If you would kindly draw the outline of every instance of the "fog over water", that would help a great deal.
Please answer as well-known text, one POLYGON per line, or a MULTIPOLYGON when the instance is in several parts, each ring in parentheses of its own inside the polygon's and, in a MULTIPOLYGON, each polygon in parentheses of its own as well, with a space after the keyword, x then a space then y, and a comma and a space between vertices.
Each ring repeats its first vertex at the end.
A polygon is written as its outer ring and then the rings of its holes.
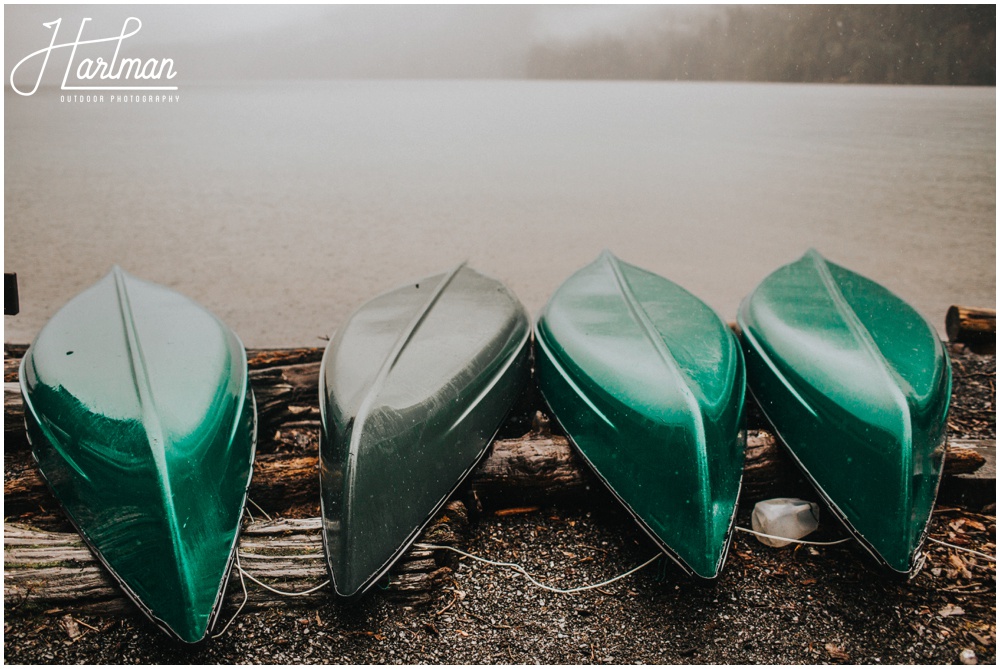
POLYGON ((117 263, 136 274, 176 288, 214 310, 253 346, 316 344, 354 309, 373 294, 469 260, 472 266, 506 281, 534 313, 560 282, 604 249, 680 283, 732 320, 740 299, 769 272, 812 247, 895 290, 940 326, 948 304, 995 305, 995 99, 992 89, 738 84, 480 81, 356 81, 184 87, 176 104, 61 104, 54 90, 29 99, 6 93, 5 267, 20 273, 23 314, 5 318, 7 342, 30 340, 54 310, 117 263))
POLYGON ((995 88, 721 83, 501 80, 523 74, 533 46, 664 29, 692 30, 718 10, 680 7, 260 7, 59 7, 66 39, 73 39, 83 17, 92 15, 94 35, 117 35, 128 15, 144 21, 130 55, 174 60, 178 76, 174 102, 65 102, 58 87, 69 54, 53 54, 42 89, 28 98, 9 89, 10 70, 22 57, 47 45, 50 8, 19 6, 5 8, 5 269, 20 275, 22 314, 5 318, 5 342, 28 342, 60 306, 118 264, 133 274, 176 288, 221 316, 251 346, 319 345, 364 300, 404 282, 446 270, 461 261, 505 281, 534 314, 565 277, 609 248, 622 258, 682 284, 732 321, 740 300, 768 273, 814 246, 831 259, 881 282, 910 302, 940 329, 949 304, 995 307, 995 88))
MULTIPOLYGON (((525 76, 529 50, 534 44, 568 42, 593 36, 641 32, 668 19, 680 27, 714 11, 700 7, 600 6, 406 6, 160 6, 141 7, 89 6, 58 7, 14 6, 5 8, 5 56, 8 68, 26 55, 47 45, 52 35, 41 23, 63 18, 61 41, 74 39, 83 18, 90 17, 83 38, 120 35, 123 20, 133 15, 142 21, 141 33, 125 43, 135 57, 173 57, 186 82, 214 80, 341 78, 519 78, 525 76)), ((58 84, 54 67, 47 81, 58 84)))
MULTIPOLYGON (((369 78, 448 78, 623 79, 995 85, 995 5, 612 5, 254 6, 155 6, 10 6, 5 8, 5 55, 10 69, 21 57, 47 45, 55 32, 63 44, 79 33, 82 42, 121 35, 126 21, 142 30, 122 41, 120 57, 173 59, 184 82, 369 78)), ((68 59, 69 48, 56 52, 45 82, 56 85, 68 59)), ((105 45, 82 45, 75 62, 98 56, 105 45)))

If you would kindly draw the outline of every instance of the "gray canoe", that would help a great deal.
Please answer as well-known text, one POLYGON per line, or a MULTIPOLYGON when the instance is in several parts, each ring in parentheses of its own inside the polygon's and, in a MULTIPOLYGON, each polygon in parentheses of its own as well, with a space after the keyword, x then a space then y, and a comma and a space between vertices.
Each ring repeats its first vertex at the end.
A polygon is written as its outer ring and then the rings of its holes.
POLYGON ((324 548, 336 595, 343 597, 359 596, 389 570, 483 455, 529 378, 529 319, 519 300, 500 283, 462 265, 447 273, 428 277, 376 297, 358 309, 331 340, 324 355, 320 376, 320 477, 324 548))

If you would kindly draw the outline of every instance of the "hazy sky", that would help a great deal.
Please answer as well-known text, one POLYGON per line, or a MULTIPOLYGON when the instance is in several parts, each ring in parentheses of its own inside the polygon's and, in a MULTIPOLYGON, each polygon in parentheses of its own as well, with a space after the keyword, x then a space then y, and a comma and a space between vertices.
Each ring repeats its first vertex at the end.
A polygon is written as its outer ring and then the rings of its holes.
MULTIPOLYGON (((257 78, 394 77, 522 77, 531 45, 555 40, 568 42, 596 35, 638 31, 667 22, 681 23, 708 10, 692 6, 451 6, 126 6, 21 6, 5 6, 5 80, 9 81, 11 68, 25 56, 48 45, 53 34, 41 24, 62 18, 57 42, 73 41, 84 17, 90 17, 82 38, 115 37, 121 33, 124 20, 133 15, 142 21, 141 31, 122 45, 122 57, 173 58, 180 81, 257 78)), ((68 48, 52 56, 46 80, 54 83, 66 68, 68 48)))

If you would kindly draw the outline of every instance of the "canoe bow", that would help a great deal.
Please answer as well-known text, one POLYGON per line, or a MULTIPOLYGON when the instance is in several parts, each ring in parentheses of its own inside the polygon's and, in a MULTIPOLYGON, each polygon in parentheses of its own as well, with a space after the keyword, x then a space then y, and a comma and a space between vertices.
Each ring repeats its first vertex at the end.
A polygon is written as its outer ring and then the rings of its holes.
POLYGON ((744 375, 742 357, 731 332, 710 308, 685 290, 663 278, 627 264, 605 251, 596 261, 573 275, 557 290, 535 324, 536 370, 540 388, 554 415, 578 451, 656 544, 687 573, 711 580, 720 574, 731 540, 741 479, 745 442, 743 423, 744 375))
POLYGON ((931 326, 910 306, 877 283, 828 261, 812 249, 798 261, 775 271, 743 301, 738 315, 750 389, 787 448, 844 525, 880 563, 903 575, 914 572, 941 476, 951 382, 947 352, 931 326))
POLYGON ((470 269, 464 263, 449 272, 389 291, 361 306, 330 342, 320 370, 320 401, 322 409, 320 485, 325 555, 336 595, 349 599, 362 595, 387 572, 482 457, 529 376, 529 321, 519 301, 501 284, 470 269))
POLYGON ((170 635, 189 643, 203 639, 216 621, 233 560, 256 446, 256 414, 243 345, 218 319, 193 302, 171 290, 132 277, 116 266, 106 277, 63 307, 44 327, 22 359, 20 378, 28 437, 41 473, 86 543, 139 608, 170 635))

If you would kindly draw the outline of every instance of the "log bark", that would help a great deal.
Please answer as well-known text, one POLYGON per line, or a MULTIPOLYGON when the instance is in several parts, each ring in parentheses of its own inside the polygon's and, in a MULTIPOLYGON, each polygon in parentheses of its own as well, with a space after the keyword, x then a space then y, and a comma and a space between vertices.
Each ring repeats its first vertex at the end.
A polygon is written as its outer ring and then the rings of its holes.
MULTIPOLYGON (((598 483, 584 462, 577 456, 564 436, 534 431, 518 439, 497 440, 485 459, 470 475, 469 486, 478 501, 489 509, 514 503, 527 504, 582 494, 598 483)), ((318 514, 318 426, 284 427, 274 433, 273 438, 259 449, 249 495, 254 505, 270 513, 298 516, 318 514)), ((800 481, 800 473, 768 431, 753 430, 748 433, 742 502, 754 502, 764 498, 771 492, 786 489, 800 481)), ((27 449, 5 449, 5 503, 7 517, 30 515, 57 508, 27 449)), ((975 442, 950 442, 944 470, 946 476, 971 473, 986 461, 973 447, 975 442)))
POLYGON ((4 382, 4 435, 5 449, 23 447, 27 445, 24 430, 24 408, 19 386, 17 382, 4 382))
POLYGON ((318 397, 318 388, 319 362, 307 362, 309 363, 253 369, 249 372, 250 382, 256 398, 258 417, 258 430, 263 434, 285 423, 293 422, 312 421, 318 423, 319 418, 318 397))
POLYGON ((996 333, 996 311, 991 309, 983 309, 954 305, 948 309, 946 316, 946 331, 950 342, 978 345, 995 343, 996 333))

